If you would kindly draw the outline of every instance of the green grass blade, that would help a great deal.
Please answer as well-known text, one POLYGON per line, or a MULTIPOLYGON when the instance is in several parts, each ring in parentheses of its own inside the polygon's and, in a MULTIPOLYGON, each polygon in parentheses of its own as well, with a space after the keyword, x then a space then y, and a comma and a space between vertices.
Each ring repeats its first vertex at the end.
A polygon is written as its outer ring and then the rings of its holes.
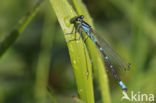
MULTIPOLYGON (((92 80, 92 75, 91 64, 87 50, 82 40, 70 41, 75 39, 75 36, 72 34, 70 35, 65 35, 65 37, 67 44, 70 56, 71 62, 73 69, 74 74, 77 86, 79 95, 80 95, 80 99, 86 102, 87 103, 94 103, 93 85, 92 80)), ((71 18, 75 17, 76 15, 75 11, 72 8, 67 1, 68 0, 50 0, 52 6, 57 16, 59 22, 64 33, 64 34, 69 33, 71 33, 71 32, 74 27, 70 22, 71 18)), ((77 32, 77 37, 79 37, 79 35, 77 32)))
MULTIPOLYGON (((87 39, 87 43, 86 41, 87 46, 90 56, 93 61, 92 64, 93 62, 93 67, 96 79, 97 79, 100 87, 100 90, 103 103, 111 103, 110 95, 109 90, 108 78, 106 72, 106 71, 103 60, 102 59, 98 49, 97 49, 95 45, 92 41, 93 40, 87 39)), ((91 18, 88 12, 88 11, 85 6, 82 2, 81 0, 72 0, 75 7, 79 15, 83 15, 85 16, 85 20, 93 27, 93 23, 91 18)))
POLYGON ((14 27, 16 28, 12 30, 7 36, 0 44, 0 58, 10 46, 13 45, 13 44, 19 36, 24 30, 33 18, 37 13, 41 7, 41 6, 45 0, 39 0, 38 2, 31 12, 30 12, 19 21, 19 23, 14 27))

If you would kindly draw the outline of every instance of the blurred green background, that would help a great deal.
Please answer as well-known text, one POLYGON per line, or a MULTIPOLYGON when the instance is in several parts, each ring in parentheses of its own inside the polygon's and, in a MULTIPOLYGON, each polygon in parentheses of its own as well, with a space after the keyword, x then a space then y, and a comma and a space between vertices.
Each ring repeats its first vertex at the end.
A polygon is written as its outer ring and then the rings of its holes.
MULTIPOLYGON (((53 11, 51 6, 47 0, 34 18, 25 30, 19 37, 15 43, 7 51, 0 59, 0 103, 36 103, 40 102, 45 103, 51 103, 55 102, 55 100, 59 103, 75 103, 71 96, 78 96, 76 86, 74 79, 68 51, 64 37, 54 12, 53 11), (50 88, 48 93, 45 87, 50 88)), ((132 90, 136 95, 139 91, 141 93, 152 94, 156 94, 156 90, 155 86, 156 82, 156 35, 156 0, 130 0, 126 1, 120 0, 85 0, 83 1, 88 9, 90 14, 92 17, 95 24, 96 32, 104 36, 104 37, 119 53, 122 56, 129 62, 132 64, 131 68, 128 72, 120 73, 119 75, 124 82, 128 88, 128 94, 130 95, 132 90)), ((0 42, 2 41, 9 31, 13 29, 22 16, 23 16, 29 11, 33 8, 37 1, 27 0, 0 0, 0 42)), ((122 93, 121 89, 117 83, 112 75, 109 75, 109 83, 112 103, 120 103, 121 101, 122 93)), ((98 91, 98 86, 95 86, 95 99, 97 103, 101 103, 100 95, 98 91)), ((122 102, 128 102, 127 100, 122 102)))

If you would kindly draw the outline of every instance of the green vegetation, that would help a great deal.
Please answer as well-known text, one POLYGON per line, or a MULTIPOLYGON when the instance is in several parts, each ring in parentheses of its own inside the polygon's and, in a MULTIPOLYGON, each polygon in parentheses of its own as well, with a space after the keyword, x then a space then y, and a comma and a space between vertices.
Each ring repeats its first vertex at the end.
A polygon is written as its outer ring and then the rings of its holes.
MULTIPOLYGON (((146 1, 148 0, 127 1, 123 0, 100 0, 96 1, 84 0, 86 1, 78 0, 39 0, 33 1, 29 0, 25 1, 21 0, 7 1, 0 1, 0 78, 0 103, 121 103, 122 91, 117 82, 114 78, 111 73, 107 72, 102 56, 92 41, 88 38, 84 43, 85 35, 78 40, 74 41, 75 37, 79 39, 80 33, 74 34, 75 30, 74 25, 70 22, 72 18, 78 15, 85 15, 85 21, 91 25, 95 31, 113 46, 126 60, 132 64, 130 71, 122 73, 119 69, 118 74, 128 88, 127 94, 131 97, 131 91, 137 94, 139 92, 143 94, 146 93, 156 95, 155 83, 156 63, 156 54, 155 50, 156 40, 156 29, 155 18, 156 4, 155 0, 146 1)), ((133 101, 124 100, 123 103, 130 103, 133 101)))

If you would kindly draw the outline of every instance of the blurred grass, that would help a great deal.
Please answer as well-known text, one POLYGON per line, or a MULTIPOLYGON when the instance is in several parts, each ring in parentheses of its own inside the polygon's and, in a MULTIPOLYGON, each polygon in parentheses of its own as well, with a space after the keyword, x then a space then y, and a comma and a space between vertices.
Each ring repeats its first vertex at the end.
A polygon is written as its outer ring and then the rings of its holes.
POLYGON ((13 45, 13 44, 16 40, 19 35, 20 35, 30 22, 32 19, 36 14, 43 3, 44 0, 39 0, 38 2, 31 12, 30 12, 25 16, 21 19, 20 19, 19 23, 14 27, 16 28, 12 30, 0 44, 0 58, 6 50, 12 45, 13 45))
MULTIPOLYGON (((48 87, 47 83, 48 85, 49 70, 50 66, 51 54, 53 47, 54 40, 52 39, 56 39, 54 37, 55 30, 54 30, 55 28, 56 18, 52 13, 54 13, 55 12, 51 12, 51 14, 50 14, 48 13, 52 10, 47 8, 45 9, 47 9, 44 19, 45 17, 45 20, 43 26, 43 35, 41 37, 41 41, 40 48, 41 48, 38 59, 36 71, 36 78, 34 90, 35 90, 34 93, 35 98, 37 103, 46 103, 47 101, 47 91, 48 87)), ((55 98, 53 94, 52 96, 52 93, 50 93, 51 97, 51 101, 54 103, 57 103, 55 98)))
POLYGON ((131 3, 130 1, 118 0, 110 0, 111 2, 124 12, 124 13, 133 23, 134 24, 140 27, 144 31, 146 35, 150 35, 149 36, 153 41, 154 43, 156 39, 156 23, 152 21, 155 21, 148 13, 146 13, 148 14, 144 13, 145 8, 144 10, 144 5, 152 5, 150 4, 152 1, 151 2, 147 2, 144 0, 143 1, 141 0, 135 1, 131 3), (138 6, 135 6, 135 2, 143 3, 147 3, 143 5, 142 6, 141 8, 138 8, 138 6))
MULTIPOLYGON (((72 97, 74 95, 78 97, 76 90, 76 83, 74 83, 74 80, 68 53, 62 33, 61 29, 58 23, 53 23, 56 19, 55 15, 51 10, 50 4, 47 0, 46 4, 41 8, 39 12, 31 22, 27 28, 27 23, 24 27, 26 29, 21 31, 22 35, 18 36, 18 40, 11 47, 0 59, 0 103, 30 103, 34 103, 38 101, 42 102, 45 101, 48 103, 56 102, 61 103, 74 103, 78 101, 73 100, 72 97), (52 95, 48 96, 47 89, 45 86, 51 87, 52 91, 52 95)), ((156 38, 155 20, 156 14, 156 1, 154 0, 147 1, 147 0, 128 1, 120 0, 100 0, 96 1, 92 0, 85 0, 84 3, 86 7, 79 9, 78 9, 80 5, 75 5, 75 9, 78 14, 84 14, 87 22, 92 25, 93 19, 96 26, 96 31, 104 36, 104 38, 110 42, 119 52, 122 56, 124 56, 130 60, 132 67, 130 71, 124 74, 118 74, 123 79, 125 83, 128 87, 128 95, 132 95, 129 93, 133 90, 136 94, 139 90, 142 93, 151 93, 156 95, 155 83, 156 63, 156 42, 155 44, 156 38), (86 13, 86 8, 89 10, 92 20, 86 13)), ((3 42, 5 35, 10 29, 14 29, 16 23, 29 9, 33 7, 37 0, 33 1, 29 0, 26 1, 17 0, 13 1, 0 1, 0 41, 3 42)), ((112 103, 121 103, 122 92, 120 88, 111 75, 108 75, 109 79, 110 96, 112 103)), ((96 85, 94 87, 94 97, 96 103, 102 103, 101 95, 102 94, 98 92, 102 89, 96 85)), ((76 15, 76 14, 65 19, 67 26, 71 27, 70 23, 67 20, 76 15)), ((84 49, 81 50, 87 51, 85 46, 82 42, 81 46, 84 49)), ((89 64, 90 63, 90 59, 86 56, 87 60, 89 64)), ((65 15, 68 14, 65 9, 63 10, 65 15)), ((73 39, 75 36, 69 36, 69 39, 73 39)), ((65 6, 60 1, 62 8, 65 6)), ((81 49, 79 46, 75 46, 77 49, 81 49)), ((3 54, 4 50, 0 50, 1 54, 3 54)), ((124 103, 131 103, 125 100, 124 103)), ((71 0, 70 5, 74 2, 71 0)), ((76 3, 80 0, 75 0, 76 3)), ((68 46, 72 44, 67 43, 68 46)), ((72 28, 69 29, 70 33, 72 28)), ((79 53, 78 51, 73 53, 79 53)), ((91 62, 94 65, 95 62, 91 62)), ((89 46, 87 45, 87 50, 89 46)), ((79 103, 79 97, 78 100, 79 103)))

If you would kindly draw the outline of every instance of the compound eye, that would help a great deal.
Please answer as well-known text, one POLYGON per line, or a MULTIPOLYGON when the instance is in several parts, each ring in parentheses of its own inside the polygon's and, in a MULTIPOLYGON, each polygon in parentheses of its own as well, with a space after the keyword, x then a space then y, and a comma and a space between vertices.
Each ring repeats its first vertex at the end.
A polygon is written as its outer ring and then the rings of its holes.
POLYGON ((80 21, 80 18, 77 18, 78 21, 80 21))
POLYGON ((82 19, 85 17, 82 15, 79 17, 82 19))

